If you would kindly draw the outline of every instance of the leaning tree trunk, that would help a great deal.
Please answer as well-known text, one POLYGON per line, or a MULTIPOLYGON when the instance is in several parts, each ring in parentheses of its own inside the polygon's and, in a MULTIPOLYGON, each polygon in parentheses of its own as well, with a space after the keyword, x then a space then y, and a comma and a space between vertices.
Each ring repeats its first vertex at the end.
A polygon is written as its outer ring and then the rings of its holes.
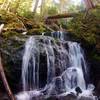
POLYGON ((94 8, 95 5, 94 5, 92 0, 84 0, 86 7, 87 11, 88 10, 92 8, 94 8))
POLYGON ((43 15, 45 8, 45 0, 41 0, 41 5, 40 12, 42 16, 43 16, 43 15))
POLYGON ((0 57, 0 75, 2 79, 4 86, 8 95, 10 99, 11 100, 15 100, 14 96, 11 91, 7 81, 6 78, 3 68, 3 67, 1 59, 1 55, 0 57))

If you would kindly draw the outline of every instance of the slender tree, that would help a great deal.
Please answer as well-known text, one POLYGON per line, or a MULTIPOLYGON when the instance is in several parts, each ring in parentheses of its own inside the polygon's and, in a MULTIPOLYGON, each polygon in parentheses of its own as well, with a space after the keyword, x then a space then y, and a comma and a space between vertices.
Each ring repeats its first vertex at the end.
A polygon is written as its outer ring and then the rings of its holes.
POLYGON ((64 9, 64 5, 66 1, 67 0, 60 0, 60 12, 62 13, 64 9))
POLYGON ((84 0, 86 7, 87 11, 88 10, 95 7, 94 6, 94 5, 92 0, 84 0))
POLYGON ((7 81, 6 78, 3 67, 1 59, 1 55, 0 58, 0 75, 2 79, 4 85, 8 95, 10 99, 11 100, 15 100, 14 96, 11 91, 7 81))
POLYGON ((40 11, 41 15, 43 15, 45 7, 45 0, 41 0, 41 6, 40 11))
MULTIPOLYGON (((35 4, 33 8, 33 13, 35 14, 36 13, 39 2, 39 0, 35 0, 35 4)), ((34 3, 34 0, 33 1, 34 3)))

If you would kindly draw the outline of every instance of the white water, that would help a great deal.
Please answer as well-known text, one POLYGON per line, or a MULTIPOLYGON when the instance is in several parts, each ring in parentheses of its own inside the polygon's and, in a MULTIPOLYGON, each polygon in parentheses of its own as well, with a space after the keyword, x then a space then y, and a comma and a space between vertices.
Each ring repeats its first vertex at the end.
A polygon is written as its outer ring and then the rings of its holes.
POLYGON ((78 79, 77 80, 77 86, 81 87, 82 89, 86 89, 86 86, 84 78, 84 72, 86 74, 87 70, 88 70, 86 64, 83 54, 82 50, 79 44, 75 42, 68 42, 69 48, 69 55, 68 53, 69 58, 70 66, 72 66, 72 68, 70 67, 72 70, 75 69, 76 69, 76 73, 75 70, 72 72, 73 77, 75 78, 75 75, 78 79), (83 70, 84 68, 84 71, 83 70))
POLYGON ((51 40, 47 40, 48 44, 44 44, 45 51, 47 56, 47 84, 49 84, 53 79, 55 75, 55 66, 54 68, 55 58, 53 48, 51 45, 51 40))
POLYGON ((0 35, 4 27, 4 24, 1 24, 0 27, 0 35))
POLYGON ((34 38, 32 37, 30 37, 27 41, 25 45, 25 50, 23 58, 22 69, 22 76, 23 90, 25 91, 32 90, 36 88, 38 88, 39 84, 39 78, 38 80, 39 74, 38 70, 39 72, 39 51, 34 38))
POLYGON ((64 36, 62 31, 58 31, 56 32, 52 32, 51 35, 52 37, 62 40, 64 40, 64 36))
MULTIPOLYGON (((88 93, 92 94, 92 90, 86 90, 86 82, 84 76, 85 75, 87 75, 87 67, 86 62, 84 58, 83 51, 79 44, 75 42, 66 41, 65 45, 62 41, 64 40, 61 38, 60 37, 59 43, 56 43, 53 38, 49 37, 42 36, 38 36, 38 40, 35 36, 31 36, 26 42, 25 47, 25 51, 23 56, 22 71, 22 76, 23 92, 17 95, 17 100, 31 100, 33 96, 34 97, 42 95, 50 96, 53 95, 60 95, 65 93, 66 94, 71 93, 69 92, 74 91, 74 93, 76 93, 74 89, 77 87, 81 87, 80 88, 85 91, 80 95, 80 97, 86 93, 88 93), (42 87, 42 91, 41 88, 38 86, 41 84, 39 80, 39 69, 41 69, 40 60, 41 48, 43 53, 44 52, 45 52, 47 61, 47 66, 46 64, 47 70, 47 79, 45 83, 45 87, 42 87), (41 43, 39 39, 40 38, 42 38, 43 42, 41 43), (65 47, 68 46, 68 48, 65 47), (45 95, 44 93, 45 91, 45 95)), ((93 100, 95 100, 94 98, 93 100)), ((88 97, 88 94, 87 95, 88 97)))

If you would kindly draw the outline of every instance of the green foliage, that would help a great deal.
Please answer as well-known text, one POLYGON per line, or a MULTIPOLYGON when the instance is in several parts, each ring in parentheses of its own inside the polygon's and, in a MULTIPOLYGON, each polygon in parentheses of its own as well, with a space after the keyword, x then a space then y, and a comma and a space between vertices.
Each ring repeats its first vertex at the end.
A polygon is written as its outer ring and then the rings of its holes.
POLYGON ((40 35, 47 30, 42 26, 41 25, 37 28, 33 28, 28 31, 28 34, 33 34, 40 35))
POLYGON ((43 25, 43 21, 41 21, 40 16, 36 14, 33 18, 32 14, 33 15, 32 13, 28 13, 32 16, 26 15, 25 17, 17 15, 11 12, 8 12, 4 10, 2 10, 0 16, 0 22, 3 22, 4 24, 4 32, 2 32, 3 37, 8 38, 12 36, 23 36, 22 33, 22 32, 27 31, 27 34, 31 35, 36 34, 34 35, 38 34, 42 34, 41 33, 46 31, 45 27, 43 25))
POLYGON ((3 33, 3 37, 6 38, 6 39, 10 37, 19 35, 19 33, 14 31, 9 30, 11 31, 7 31, 3 33))
POLYGON ((30 11, 22 11, 24 12, 20 13, 20 15, 25 17, 28 18, 34 18, 34 13, 30 11))
POLYGON ((100 61, 100 56, 96 54, 92 55, 93 58, 94 59, 98 61, 100 61))
POLYGON ((72 20, 68 22, 68 27, 71 31, 73 33, 79 38, 84 40, 88 42, 90 44, 96 44, 97 40, 97 35, 100 34, 99 30, 100 28, 100 18, 99 20, 100 16, 100 8, 97 8, 93 10, 90 10, 87 14, 83 12, 84 13, 80 13, 75 16, 72 20))
POLYGON ((30 9, 31 9, 32 5, 32 0, 27 0, 29 1, 25 0, 15 0, 15 3, 14 1, 12 6, 14 10, 15 9, 18 11, 16 11, 19 15, 23 16, 30 15, 28 14, 32 13, 30 9), (17 7, 17 8, 16 9, 16 7, 17 7))
POLYGON ((48 15, 54 15, 58 13, 58 11, 57 7, 53 6, 52 7, 48 7, 48 15))
POLYGON ((83 3, 79 5, 77 5, 77 6, 73 4, 71 5, 69 5, 68 10, 68 12, 77 12, 82 11, 86 8, 85 7, 83 3))

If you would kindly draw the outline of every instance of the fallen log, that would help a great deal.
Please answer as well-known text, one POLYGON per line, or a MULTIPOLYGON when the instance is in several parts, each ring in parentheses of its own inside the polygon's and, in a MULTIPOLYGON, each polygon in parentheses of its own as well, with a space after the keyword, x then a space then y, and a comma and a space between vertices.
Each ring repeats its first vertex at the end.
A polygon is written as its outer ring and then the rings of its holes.
POLYGON ((50 19, 54 19, 67 18, 73 17, 77 14, 75 13, 67 13, 65 14, 60 14, 49 16, 46 18, 47 20, 50 19))
POLYGON ((0 75, 3 82, 5 88, 10 100, 15 100, 14 96, 11 91, 6 78, 3 67, 1 59, 1 55, 0 57, 0 75))

